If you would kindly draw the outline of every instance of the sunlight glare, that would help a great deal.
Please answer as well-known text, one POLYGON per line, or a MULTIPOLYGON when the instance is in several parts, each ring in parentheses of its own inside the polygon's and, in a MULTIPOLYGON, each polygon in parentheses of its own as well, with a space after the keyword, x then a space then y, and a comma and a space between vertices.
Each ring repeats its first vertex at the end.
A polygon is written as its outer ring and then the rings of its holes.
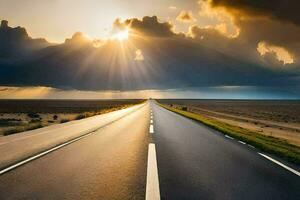
POLYGON ((129 35, 129 31, 130 30, 126 29, 124 30, 123 30, 113 35, 112 38, 115 39, 120 40, 118 41, 128 40, 129 35))

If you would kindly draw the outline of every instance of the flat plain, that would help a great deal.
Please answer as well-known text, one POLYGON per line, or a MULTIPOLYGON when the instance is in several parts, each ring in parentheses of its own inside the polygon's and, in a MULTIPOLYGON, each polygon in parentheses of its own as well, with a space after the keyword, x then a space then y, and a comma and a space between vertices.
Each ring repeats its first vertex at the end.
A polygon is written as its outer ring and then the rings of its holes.
POLYGON ((122 100, 0 100, 0 136, 9 135, 50 125, 60 123, 65 123, 72 120, 77 120, 95 115, 101 114, 128 107, 142 102, 144 100, 136 99, 122 100))

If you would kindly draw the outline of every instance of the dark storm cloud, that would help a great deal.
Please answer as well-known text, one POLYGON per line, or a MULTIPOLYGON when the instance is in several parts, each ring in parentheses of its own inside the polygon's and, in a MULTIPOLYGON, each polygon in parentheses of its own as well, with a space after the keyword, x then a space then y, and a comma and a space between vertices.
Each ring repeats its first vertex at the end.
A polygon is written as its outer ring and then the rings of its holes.
POLYGON ((279 21, 264 19, 259 19, 255 20, 248 19, 250 20, 239 20, 237 22, 241 29, 241 32, 239 38, 248 41, 249 45, 257 45, 257 43, 261 41, 265 41, 275 45, 283 47, 291 53, 295 59, 295 64, 299 67, 300 59, 300 26, 295 26, 297 25, 287 23, 283 23, 279 21))
POLYGON ((26 54, 33 50, 48 46, 48 42, 44 39, 32 39, 28 34, 25 28, 19 27, 13 28, 9 27, 8 22, 9 21, 3 20, 1 21, 0 30, 0 60, 2 57, 4 58, 11 55, 12 54, 26 54))
MULTIPOLYGON (((132 35, 129 41, 122 42, 111 40, 107 41, 100 48, 95 48, 92 42, 87 40, 83 34, 77 33, 63 44, 40 48, 36 50, 28 57, 7 62, 17 56, 13 53, 8 56, 3 56, 0 60, 0 85, 27 86, 46 86, 62 88, 71 88, 89 90, 123 90, 179 88, 190 87, 214 87, 227 85, 240 86, 266 86, 270 87, 277 86, 298 86, 300 82, 299 77, 300 73, 292 70, 270 68, 254 60, 259 56, 255 50, 255 44, 250 49, 247 45, 249 41, 239 38, 231 39, 212 29, 207 29, 196 27, 191 28, 191 33, 195 38, 186 37, 181 34, 177 34, 172 31, 173 26, 169 23, 161 22, 154 16, 141 19, 128 19, 124 23, 143 35, 132 35), (143 52, 144 62, 136 62, 134 53, 139 49, 143 52), (253 54, 253 59, 245 59, 247 55, 253 54)), ((28 43, 35 42, 27 37, 28 43)), ((7 38, 4 33, 0 39, 7 38)), ((17 36, 12 40, 17 41, 17 36)), ((10 28, 13 32, 16 30, 10 28)))
POLYGON ((173 26, 171 23, 167 22, 159 22, 157 16, 151 16, 153 17, 148 16, 144 16, 142 20, 136 19, 138 18, 129 19, 125 21, 125 24, 128 24, 131 28, 144 34, 149 36, 166 37, 173 36, 175 35, 173 31, 173 26))
POLYGON ((212 6, 216 7, 221 6, 229 8, 234 9, 239 12, 243 12, 252 15, 259 15, 268 16, 274 18, 291 22, 300 25, 300 17, 299 13, 300 7, 300 1, 298 0, 208 0, 206 1, 210 1, 212 6))
MULTIPOLYGON (((293 58, 294 62, 291 67, 299 68, 300 58, 300 16, 298 12, 300 9, 300 2, 297 0, 290 0, 286 1, 278 0, 271 1, 267 0, 203 0, 210 4, 212 8, 217 10, 221 7, 226 9, 231 16, 233 16, 233 23, 239 28, 240 32, 236 41, 244 44, 244 49, 253 51, 250 55, 254 55, 259 42, 267 42, 268 44, 284 48, 293 58)), ((274 55, 267 55, 269 56, 262 61, 270 65, 272 65, 278 61, 274 55), (271 60, 270 57, 274 57, 271 60)), ((256 60, 262 58, 256 57, 256 60)), ((282 63, 277 63, 278 65, 282 65, 282 63)))
MULTIPOLYGON (((267 59, 260 55, 257 49, 260 42, 263 41, 271 44, 280 46, 285 48, 289 50, 292 54, 296 61, 297 50, 296 45, 293 49, 287 42, 291 38, 286 38, 285 42, 279 41, 280 35, 269 37, 265 36, 268 34, 271 34, 270 30, 265 29, 263 24, 254 26, 248 21, 247 24, 244 22, 239 36, 234 38, 228 37, 217 30, 213 28, 203 28, 196 26, 190 27, 189 34, 197 41, 208 48, 215 49, 225 54, 244 61, 251 62, 268 67, 273 68, 282 67, 289 68, 293 66, 295 67, 299 64, 293 64, 285 65, 281 62, 278 61, 275 54, 269 55, 267 59), (260 27, 261 32, 255 31, 255 27, 260 27), (252 34, 250 33, 255 32, 252 34)), ((280 38, 283 39, 283 37, 280 38)))
POLYGON ((193 39, 199 42, 203 45, 211 49, 215 49, 225 54, 230 55, 231 55, 237 59, 246 60, 252 60, 253 61, 258 59, 258 54, 256 50, 256 44, 250 46, 247 41, 243 40, 241 37, 233 38, 228 37, 217 30, 213 28, 204 28, 193 25, 195 26, 191 26, 189 31, 189 35, 193 37, 193 39))

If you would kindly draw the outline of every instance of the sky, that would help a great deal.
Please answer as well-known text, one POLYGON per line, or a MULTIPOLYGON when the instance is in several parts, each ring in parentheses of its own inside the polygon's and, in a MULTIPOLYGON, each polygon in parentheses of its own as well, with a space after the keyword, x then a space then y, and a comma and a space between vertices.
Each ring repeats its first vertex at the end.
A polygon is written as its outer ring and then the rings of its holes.
MULTIPOLYGON (((83 32, 91 37, 96 38, 109 37, 110 32, 112 25, 116 18, 126 19, 128 18, 158 15, 164 20, 170 20, 174 22, 176 17, 180 11, 177 7, 181 9, 197 12, 197 5, 194 1, 168 0, 152 0, 151 3, 149 1, 137 0, 131 0, 127 1, 121 0, 51 0, 28 0, 24 1, 16 0, 0 0, 0 8, 1 18, 8 20, 12 26, 17 26, 21 25, 27 28, 28 31, 32 37, 41 37, 46 38, 51 42, 64 42, 65 38, 72 36, 77 31, 83 32)), ((183 30, 188 28, 178 23, 178 30, 183 30)))
POLYGON ((106 0, 28 0, 24 1, 14 0, 0 0, 0 20, 8 20, 1 23, 0 32, 0 98, 179 98, 192 98, 293 99, 300 98, 299 90, 300 86, 300 17, 298 13, 300 3, 296 0, 285 1, 251 0, 154 0, 150 2, 143 0, 106 0))

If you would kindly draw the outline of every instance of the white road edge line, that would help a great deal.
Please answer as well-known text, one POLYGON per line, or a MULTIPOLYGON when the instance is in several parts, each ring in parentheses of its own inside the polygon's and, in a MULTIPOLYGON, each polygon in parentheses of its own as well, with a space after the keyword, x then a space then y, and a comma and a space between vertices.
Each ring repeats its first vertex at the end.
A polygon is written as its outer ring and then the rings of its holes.
POLYGON ((146 200, 160 200, 160 191, 159 184, 158 171, 157 164, 156 153, 155 144, 151 143, 150 142, 148 149, 148 154, 147 173, 146 192, 146 200))
POLYGON ((149 132, 152 133, 154 133, 154 128, 152 124, 151 124, 149 128, 149 132))
POLYGON ((224 136, 226 137, 233 140, 234 138, 231 137, 227 135, 224 136))
MULTIPOLYGON (((40 153, 36 155, 30 157, 17 163, 5 168, 1 170, 0 171, 0 176, 3 174, 25 164, 43 156, 59 149, 70 144, 82 139, 89 136, 101 128, 103 128, 101 127, 98 128, 88 133, 73 139, 57 146, 40 153)), ((145 104, 133 110, 121 117, 114 120, 107 124, 103 126, 104 127, 119 120, 128 115, 143 107, 145 104)))
POLYGON ((240 143, 246 145, 246 143, 242 141, 237 141, 240 143))
POLYGON ((297 175, 298 176, 300 176, 300 172, 297 171, 291 168, 276 160, 262 153, 257 153, 260 155, 273 162, 284 168, 289 171, 297 175))
POLYGON ((36 159, 41 157, 54 151, 72 143, 82 139, 86 137, 87 137, 93 133, 92 131, 91 133, 84 135, 67 142, 50 149, 36 155, 28 158, 22 161, 8 167, 0 171, 0 175, 1 175, 16 168, 29 162, 36 159))

